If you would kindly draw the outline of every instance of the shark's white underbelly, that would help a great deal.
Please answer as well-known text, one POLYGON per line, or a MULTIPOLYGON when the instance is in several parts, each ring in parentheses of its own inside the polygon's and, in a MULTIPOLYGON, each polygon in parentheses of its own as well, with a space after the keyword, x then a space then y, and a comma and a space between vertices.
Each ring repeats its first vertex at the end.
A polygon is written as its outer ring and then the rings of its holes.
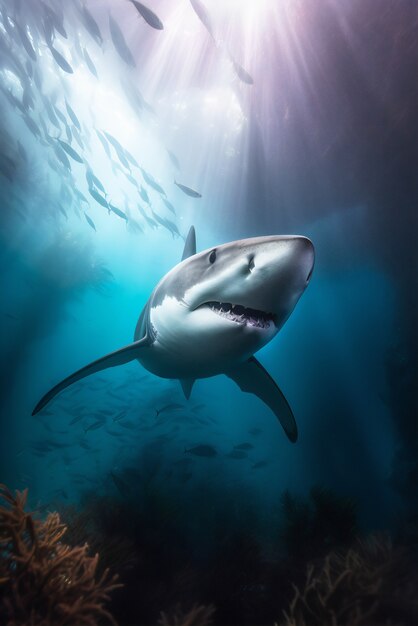
POLYGON ((178 302, 174 298, 172 302, 165 300, 163 305, 151 309, 149 318, 156 336, 152 345, 138 354, 138 361, 152 373, 165 378, 203 378, 213 376, 224 372, 238 363, 246 360, 270 340, 275 333, 266 331, 264 338, 252 328, 229 321, 217 315, 208 309, 202 309, 191 314, 178 302))

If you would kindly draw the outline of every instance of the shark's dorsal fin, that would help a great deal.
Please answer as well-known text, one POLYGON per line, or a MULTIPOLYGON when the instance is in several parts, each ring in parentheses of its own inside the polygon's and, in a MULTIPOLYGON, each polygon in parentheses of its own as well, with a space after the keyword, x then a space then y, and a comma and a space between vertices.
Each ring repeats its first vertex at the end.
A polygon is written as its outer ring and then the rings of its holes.
POLYGON ((185 260, 187 258, 196 254, 196 235, 194 226, 191 226, 188 233, 185 243, 182 256, 181 261, 185 260))
POLYGON ((190 397, 193 385, 194 385, 195 379, 179 379, 180 383, 186 399, 188 400, 190 397))
POLYGON ((150 341, 146 335, 140 340, 132 343, 120 349, 108 354, 84 367, 72 374, 56 385, 39 401, 32 413, 33 416, 37 413, 59 393, 67 387, 87 376, 105 369, 127 363, 137 358, 138 350, 149 345, 150 341))
POLYGON ((291 409, 285 397, 271 376, 254 356, 247 361, 225 372, 226 375, 236 382, 242 391, 252 393, 259 397, 274 413, 279 420, 286 434, 291 442, 296 442, 298 435, 297 426, 291 409))

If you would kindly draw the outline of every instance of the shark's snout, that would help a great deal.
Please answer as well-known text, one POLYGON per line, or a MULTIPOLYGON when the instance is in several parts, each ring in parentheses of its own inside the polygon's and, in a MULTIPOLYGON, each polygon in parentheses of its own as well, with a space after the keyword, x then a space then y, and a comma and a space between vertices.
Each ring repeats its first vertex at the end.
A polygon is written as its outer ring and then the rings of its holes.
POLYGON ((306 278, 306 283, 309 282, 312 275, 315 261, 315 252, 314 247, 312 242, 309 238, 302 236, 296 238, 295 244, 297 248, 296 254, 297 254, 307 271, 306 278))

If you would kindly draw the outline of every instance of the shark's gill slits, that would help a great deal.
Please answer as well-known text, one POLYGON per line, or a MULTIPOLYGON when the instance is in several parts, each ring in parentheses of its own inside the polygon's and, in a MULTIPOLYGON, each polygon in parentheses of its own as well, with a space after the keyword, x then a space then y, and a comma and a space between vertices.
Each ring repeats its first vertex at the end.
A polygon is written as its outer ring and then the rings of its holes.
POLYGON ((241 305, 233 305, 230 303, 222 303, 214 301, 209 301, 200 306, 202 307, 206 307, 220 315, 234 322, 259 328, 264 328, 268 329, 271 325, 276 323, 275 315, 271 313, 267 313, 259 310, 245 307, 241 305))

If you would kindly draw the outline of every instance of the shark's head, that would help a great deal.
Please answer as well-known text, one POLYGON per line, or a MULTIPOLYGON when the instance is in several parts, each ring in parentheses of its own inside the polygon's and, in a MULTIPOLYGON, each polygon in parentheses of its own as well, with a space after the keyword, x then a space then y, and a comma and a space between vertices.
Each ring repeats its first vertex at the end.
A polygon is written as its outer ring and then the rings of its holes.
POLYGON ((269 236, 240 240, 211 248, 187 258, 171 270, 158 285, 153 295, 151 320, 163 342, 175 344, 175 336, 180 332, 186 340, 182 342, 183 356, 190 348, 191 356, 198 350, 204 350, 209 361, 211 352, 218 354, 222 349, 225 362, 231 352, 231 358, 247 358, 272 339, 287 319, 307 286, 311 277, 314 263, 314 246, 308 238, 299 236, 269 236))

